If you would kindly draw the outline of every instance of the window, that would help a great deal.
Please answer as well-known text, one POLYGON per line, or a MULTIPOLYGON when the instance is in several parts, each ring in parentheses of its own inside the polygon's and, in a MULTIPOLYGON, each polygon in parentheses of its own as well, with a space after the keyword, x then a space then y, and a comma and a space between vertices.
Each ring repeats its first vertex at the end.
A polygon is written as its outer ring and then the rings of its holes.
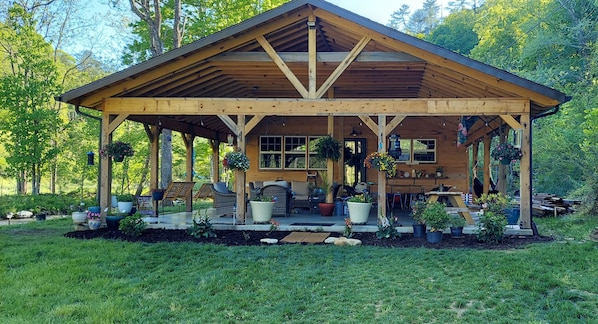
POLYGON ((281 169, 294 170, 319 169, 326 169, 326 161, 316 158, 315 153, 315 144, 320 137, 318 136, 311 136, 309 137, 303 136, 282 136, 260 136, 259 151, 259 168, 267 170, 281 169))
POLYGON ((404 163, 408 164, 415 163, 436 163, 436 139, 400 139, 402 153, 399 159, 399 163, 404 163))
POLYGON ((285 136, 285 148, 284 152, 285 160, 284 169, 306 169, 306 137, 294 136, 285 136))
POLYGON ((260 169, 279 169, 283 166, 281 165, 282 157, 282 136, 261 136, 260 139, 259 165, 260 169))

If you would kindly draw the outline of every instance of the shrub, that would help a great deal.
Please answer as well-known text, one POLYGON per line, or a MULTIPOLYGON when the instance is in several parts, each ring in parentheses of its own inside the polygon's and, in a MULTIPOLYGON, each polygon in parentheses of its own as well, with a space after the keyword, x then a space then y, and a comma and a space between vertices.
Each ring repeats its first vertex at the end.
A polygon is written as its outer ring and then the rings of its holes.
POLYGON ((213 229, 213 225, 211 224, 209 216, 206 215, 202 216, 197 215, 199 216, 193 219, 193 225, 188 230, 188 234, 198 239, 203 237, 207 238, 211 237, 215 237, 217 236, 213 229))
POLYGON ((136 237, 141 235, 148 225, 144 222, 140 213, 135 213, 134 215, 126 217, 120 221, 119 229, 127 235, 136 237))
POLYGON ((496 244, 502 242, 503 237, 504 233, 504 229, 507 224, 507 221, 504 215, 491 212, 485 212, 480 216, 479 231, 477 235, 478 239, 486 243, 492 243, 496 244))
POLYGON ((379 239, 394 239, 401 236, 396 230, 397 222, 397 218, 390 218, 383 214, 378 216, 378 230, 376 233, 376 237, 379 239))

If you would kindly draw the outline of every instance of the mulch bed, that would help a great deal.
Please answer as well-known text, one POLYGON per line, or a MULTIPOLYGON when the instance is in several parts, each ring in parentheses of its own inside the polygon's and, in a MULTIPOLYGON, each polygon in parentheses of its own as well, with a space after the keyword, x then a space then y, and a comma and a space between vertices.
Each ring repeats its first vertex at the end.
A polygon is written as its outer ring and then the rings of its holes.
MULTIPOLYGON (((77 231, 66 233, 65 237, 80 239, 92 239, 101 238, 105 239, 152 243, 163 242, 186 242, 207 243, 231 246, 257 246, 266 244, 259 242, 263 238, 274 238, 280 240, 291 233, 287 231, 276 231, 272 232, 220 230, 216 231, 217 237, 197 239, 187 234, 186 230, 146 229, 140 237, 130 237, 117 230, 110 230, 104 228, 94 231, 77 231)), ((505 237, 501 244, 488 244, 478 241, 475 235, 466 235, 462 238, 452 238, 446 233, 441 242, 437 244, 427 243, 425 238, 416 238, 411 234, 403 234, 399 238, 392 240, 376 238, 376 233, 354 233, 353 237, 362 241, 362 245, 392 248, 409 247, 421 247, 437 249, 456 248, 485 249, 507 249, 518 248, 531 243, 551 242, 554 238, 540 235, 530 236, 517 236, 505 237)), ((298 244, 321 245, 325 243, 291 243, 298 244)), ((332 233, 331 236, 338 237, 340 233, 332 233)), ((278 242, 278 244, 291 244, 278 242)))

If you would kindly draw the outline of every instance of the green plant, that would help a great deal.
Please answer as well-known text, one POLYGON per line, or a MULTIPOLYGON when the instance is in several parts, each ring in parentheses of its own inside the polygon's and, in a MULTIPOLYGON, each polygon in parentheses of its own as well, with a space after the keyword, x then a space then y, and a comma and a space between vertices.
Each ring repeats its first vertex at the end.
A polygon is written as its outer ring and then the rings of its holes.
POLYGON ((361 195, 357 195, 353 196, 348 199, 348 202, 365 203, 372 203, 373 200, 369 194, 364 193, 361 195))
POLYGON ((378 229, 375 236, 379 239, 394 239, 401 236, 396 230, 397 222, 398 218, 390 218, 383 214, 378 215, 378 229))
POLYGON ((187 230, 188 234, 198 239, 204 237, 206 238, 211 237, 215 237, 217 236, 210 221, 210 219, 208 215, 200 216, 198 212, 193 220, 193 225, 187 230))
POLYGON ((328 160, 337 161, 342 157, 343 144, 329 135, 322 137, 317 141, 315 148, 317 157, 323 159, 328 160))
POLYGON ((234 170, 241 170, 245 172, 250 168, 250 162, 248 158, 244 153, 239 151, 231 152, 226 154, 223 160, 223 167, 234 170))
POLYGON ((128 216, 121 220, 119 224, 119 230, 123 231, 127 235, 136 237, 141 235, 145 229, 146 229, 147 225, 142 218, 142 215, 139 213, 135 213, 134 215, 128 216))
POLYGON ((351 238, 353 235, 352 224, 350 218, 345 218, 344 222, 345 222, 343 234, 343 236, 347 238, 351 238))
POLYGON ((489 211, 485 211, 480 217, 479 228, 477 238, 482 241, 488 243, 499 243, 503 240, 505 226, 507 225, 507 221, 503 214, 497 214, 489 211))
POLYGON ((424 224, 423 213, 426 207, 426 202, 421 200, 417 200, 416 202, 412 204, 412 211, 411 213, 412 217, 416 224, 424 224))
POLYGON ((134 200, 134 199, 133 195, 129 194, 122 194, 117 196, 117 201, 120 202, 133 202, 134 200))
POLYGON ((272 233, 273 232, 278 230, 280 226, 280 223, 277 221, 273 219, 271 219, 270 223, 270 227, 268 233, 268 235, 272 233))
POLYGON ((257 195, 253 200, 253 201, 264 202, 275 202, 277 201, 277 197, 261 195, 257 195))
POLYGON ((448 227, 450 221, 450 217, 446 210, 446 205, 437 201, 428 202, 423 212, 422 217, 430 232, 431 231, 441 231, 447 227, 448 227))
POLYGON ((505 160, 509 161, 513 161, 520 160, 522 156, 521 149, 517 148, 511 144, 505 143, 501 143, 494 148, 491 152, 491 155, 495 160, 500 161, 505 160))
POLYGON ((389 177, 394 177, 396 174, 396 160, 385 152, 373 152, 366 157, 364 161, 364 165, 368 168, 372 168, 376 169, 380 171, 385 171, 389 177))
POLYGON ((461 216, 457 214, 453 214, 455 215, 451 215, 450 220, 450 226, 453 227, 462 227, 466 226, 466 222, 464 218, 461 216))
POLYGON ((100 155, 103 157, 107 157, 109 156, 113 157, 117 156, 121 156, 125 157, 134 155, 134 151, 132 147, 129 143, 121 141, 115 141, 105 145, 100 151, 100 155))
POLYGON ((510 204, 508 197, 503 194, 499 192, 499 193, 486 194, 482 194, 481 197, 476 199, 475 202, 481 205, 482 209, 486 212, 491 212, 495 214, 505 215, 504 211, 510 204))

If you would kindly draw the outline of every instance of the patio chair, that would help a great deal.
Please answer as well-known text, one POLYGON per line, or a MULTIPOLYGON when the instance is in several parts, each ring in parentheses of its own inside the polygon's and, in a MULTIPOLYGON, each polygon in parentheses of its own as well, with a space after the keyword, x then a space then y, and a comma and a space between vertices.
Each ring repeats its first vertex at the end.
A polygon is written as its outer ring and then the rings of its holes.
POLYGON ((268 184, 264 183, 264 187, 260 189, 259 194, 262 196, 269 196, 277 198, 272 214, 275 215, 279 215, 288 216, 290 212, 291 201, 292 199, 291 191, 286 181, 281 181, 274 184, 268 184))
MULTIPOLYGON (((236 203, 236 193, 229 190, 224 182, 216 182, 211 185, 213 201, 213 208, 215 208, 215 216, 220 216, 233 215, 233 211, 236 203)), ((246 203, 247 201, 247 195, 246 197, 246 203)))
POLYGON ((310 209, 310 201, 311 189, 308 181, 291 181, 291 189, 294 197, 293 202, 293 208, 305 208, 310 209))

